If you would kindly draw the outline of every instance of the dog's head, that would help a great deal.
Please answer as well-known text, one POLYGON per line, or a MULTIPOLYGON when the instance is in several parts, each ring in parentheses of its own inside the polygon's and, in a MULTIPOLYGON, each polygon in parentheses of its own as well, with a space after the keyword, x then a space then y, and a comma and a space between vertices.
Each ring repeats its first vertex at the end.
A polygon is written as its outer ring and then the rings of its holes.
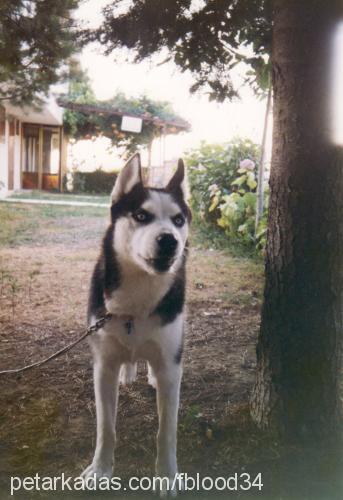
POLYGON ((117 179, 111 195, 112 202, 111 215, 114 226, 114 247, 117 254, 120 259, 131 263, 151 274, 158 273, 172 272, 178 268, 183 257, 188 235, 188 229, 191 218, 191 214, 185 199, 185 178, 183 161, 179 160, 177 169, 167 186, 163 189, 148 188, 143 185, 140 158, 139 154, 135 154, 127 163, 120 173, 117 179))

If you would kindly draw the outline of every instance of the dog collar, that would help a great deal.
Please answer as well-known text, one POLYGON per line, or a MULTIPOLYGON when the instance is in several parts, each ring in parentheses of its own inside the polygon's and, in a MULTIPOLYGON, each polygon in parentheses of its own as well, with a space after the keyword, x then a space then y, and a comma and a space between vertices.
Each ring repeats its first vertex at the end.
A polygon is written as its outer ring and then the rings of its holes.
POLYGON ((121 319, 123 321, 123 325, 125 329, 125 333, 128 335, 132 334, 134 330, 134 318, 133 316, 123 315, 112 314, 108 312, 106 312, 106 316, 110 316, 110 317, 114 316, 115 317, 119 320, 121 319))

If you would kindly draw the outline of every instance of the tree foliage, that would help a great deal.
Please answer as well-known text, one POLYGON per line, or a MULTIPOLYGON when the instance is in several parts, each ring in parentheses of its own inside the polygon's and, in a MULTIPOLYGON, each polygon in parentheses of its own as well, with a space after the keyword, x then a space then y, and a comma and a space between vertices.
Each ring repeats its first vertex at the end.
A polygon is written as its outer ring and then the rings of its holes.
MULTIPOLYGON (((119 92, 110 99, 103 101, 97 100, 94 93, 87 73, 81 69, 77 63, 73 62, 70 71, 69 93, 63 99, 74 103, 98 106, 99 112, 82 112, 66 109, 64 113, 64 127, 67 134, 75 139, 89 139, 95 137, 106 137, 110 139, 113 146, 121 147, 129 152, 136 151, 138 147, 147 146, 156 137, 161 135, 161 126, 154 122, 144 121, 141 133, 129 133, 121 130, 121 116, 105 112, 109 110, 116 109, 124 113, 151 118, 156 118, 170 122, 186 122, 176 114, 172 108, 171 104, 165 101, 155 101, 144 95, 134 98, 127 98, 124 93, 119 92)), ((168 132, 176 133, 172 126, 168 128, 168 132)))
POLYGON ((198 2, 183 0, 166 1, 162 0, 143 0, 130 3, 129 8, 124 0, 114 0, 104 10, 104 23, 97 29, 86 33, 86 39, 100 41, 106 48, 106 52, 110 53, 117 48, 126 48, 130 50, 136 63, 156 53, 165 54, 166 49, 168 53, 166 60, 172 60, 184 71, 190 71, 195 79, 190 90, 206 89, 211 99, 222 101, 226 98, 232 99, 237 93, 232 81, 232 69, 242 60, 251 67, 247 77, 251 84, 267 87, 268 65, 266 55, 270 54, 271 38, 271 0, 209 0, 198 2))
POLYGON ((38 102, 38 94, 47 94, 50 85, 56 83, 61 77, 61 65, 72 53, 76 48, 72 11, 78 6, 79 0, 60 0, 56 1, 44 0, 1 0, 0 5, 0 101, 8 99, 17 104, 38 102))
MULTIPOLYGON (((64 98, 78 104, 92 104, 96 103, 96 99, 95 94, 92 88, 90 79, 87 73, 82 68, 77 59, 71 59, 69 63, 68 86, 68 91, 64 96, 64 98)), ((67 135, 76 139, 82 138, 82 131, 87 127, 88 119, 88 115, 67 109, 66 109, 64 109, 63 120, 64 129, 67 135)))

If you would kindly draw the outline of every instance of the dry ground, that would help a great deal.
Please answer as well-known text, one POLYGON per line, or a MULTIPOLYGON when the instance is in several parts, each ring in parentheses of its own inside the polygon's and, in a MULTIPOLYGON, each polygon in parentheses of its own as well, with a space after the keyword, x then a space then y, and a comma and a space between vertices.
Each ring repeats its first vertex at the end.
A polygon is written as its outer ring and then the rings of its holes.
MULTIPOLYGON (((216 476, 244 470, 259 471, 266 467, 271 471, 273 462, 278 456, 278 446, 253 428, 249 418, 248 401, 254 378, 256 336, 258 331, 262 276, 261 264, 242 258, 234 258, 226 253, 193 245, 189 261, 187 340, 185 352, 179 428, 179 464, 182 471, 216 476)), ((0 337, 1 369, 16 367, 48 355, 77 337, 85 326, 85 315, 89 277, 99 249, 99 241, 106 223, 106 210, 0 204, 1 229, 0 282, 0 337)), ((66 355, 42 367, 18 376, 0 377, 0 443, 1 499, 7 497, 9 475, 39 475, 78 474, 91 460, 95 436, 95 411, 93 397, 91 359, 87 344, 83 343, 66 355)), ((156 424, 155 393, 147 384, 145 365, 141 362, 139 380, 129 387, 121 388, 117 429, 116 475, 125 478, 134 475, 153 475, 156 424)), ((266 488, 263 498, 269 498, 266 488)))

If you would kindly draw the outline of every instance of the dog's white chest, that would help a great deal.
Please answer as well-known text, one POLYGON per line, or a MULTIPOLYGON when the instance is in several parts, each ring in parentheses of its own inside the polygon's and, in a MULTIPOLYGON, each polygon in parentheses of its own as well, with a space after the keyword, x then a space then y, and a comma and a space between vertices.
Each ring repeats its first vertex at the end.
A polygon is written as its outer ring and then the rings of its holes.
POLYGON ((111 356, 116 357, 122 363, 133 363, 140 359, 150 360, 159 356, 165 351, 172 356, 176 353, 181 343, 183 328, 183 314, 179 314, 174 321, 162 326, 159 316, 155 315, 148 317, 141 317, 115 316, 105 325, 103 329, 93 336, 92 340, 104 357, 111 356))
POLYGON ((114 314, 122 316, 139 317, 147 317, 154 311, 159 303, 167 292, 170 287, 172 276, 154 276, 146 274, 142 274, 134 277, 125 277, 119 287, 112 293, 110 297, 106 299, 106 307, 108 311, 114 314))

